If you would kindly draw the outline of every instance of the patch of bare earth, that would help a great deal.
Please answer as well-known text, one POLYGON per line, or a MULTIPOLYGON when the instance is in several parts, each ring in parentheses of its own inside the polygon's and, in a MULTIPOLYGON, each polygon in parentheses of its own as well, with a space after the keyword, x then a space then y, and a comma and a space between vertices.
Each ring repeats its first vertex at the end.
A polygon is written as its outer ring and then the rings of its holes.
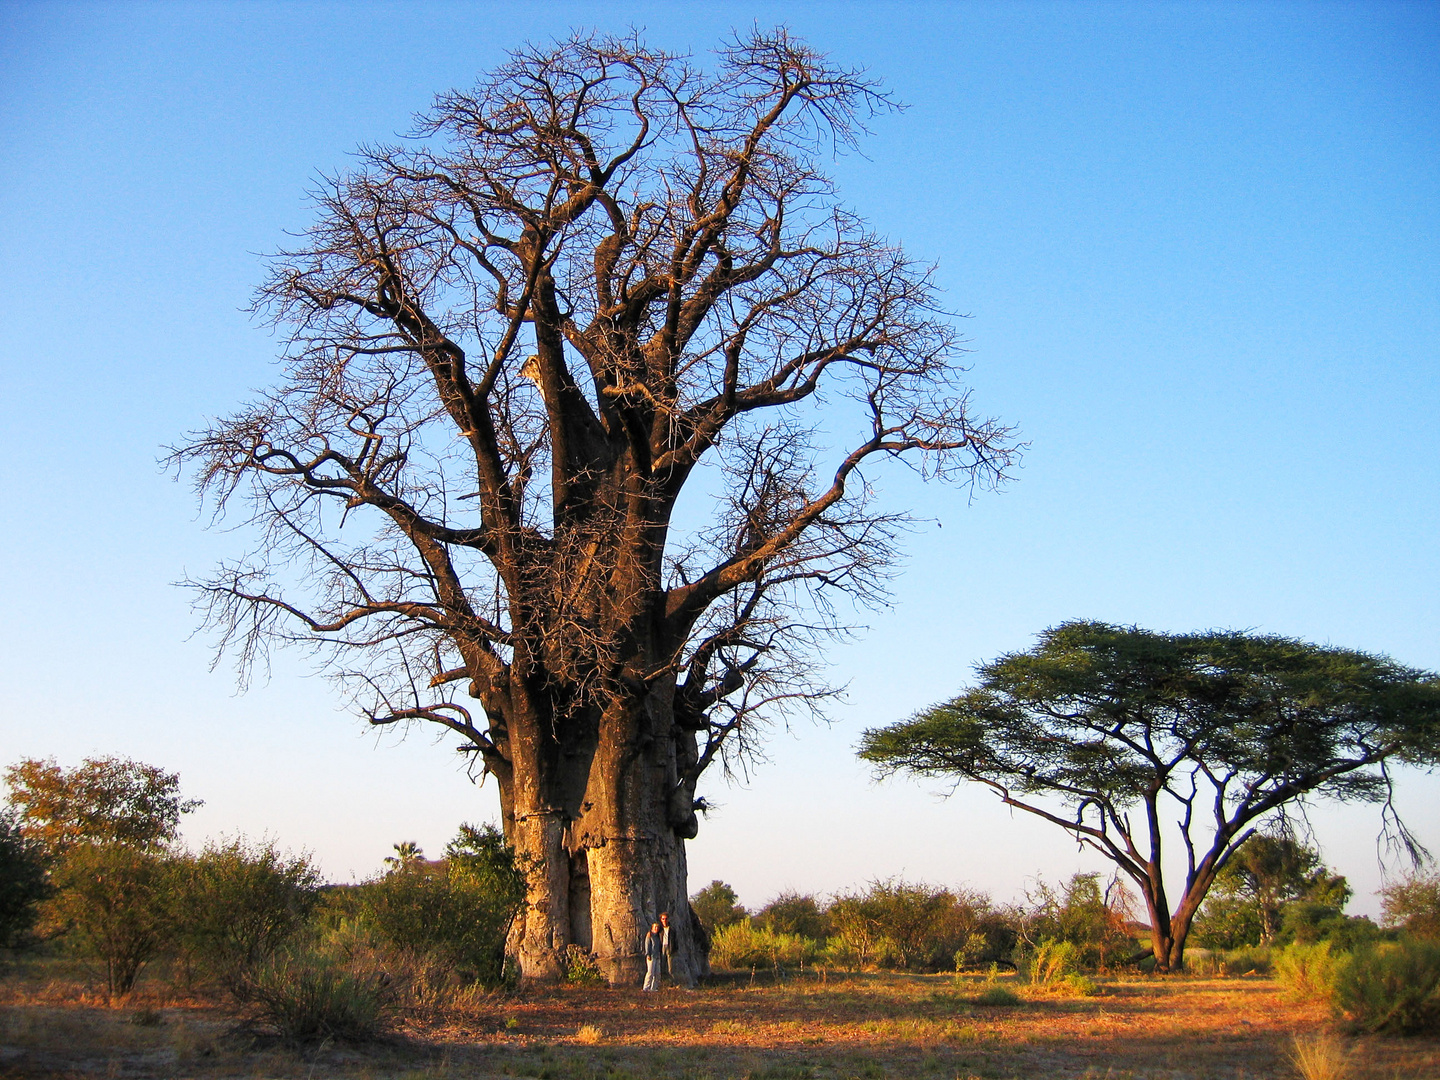
MULTIPOLYGON (((434 1077, 532 1077, 538 1080, 850 1080, 957 1078, 1145 1078, 1149 1080, 1259 1080, 1297 1076, 1288 1056, 1293 1036, 1328 1030, 1332 1023, 1320 1008, 1286 1001, 1269 979, 1137 979, 1106 982, 1096 998, 1062 997, 1018 988, 1022 1003, 1008 1007, 975 1005, 980 982, 937 976, 867 975, 806 977, 775 984, 721 978, 695 992, 564 988, 466 1000, 464 1006, 398 1022, 390 1038, 365 1046, 287 1047, 227 1007, 198 1000, 173 1000, 143 987, 125 1007, 111 1008, 58 985, 25 988, 0 981, 0 1078, 252 1077, 411 1080, 434 1077)), ((1351 1080, 1417 1080, 1440 1077, 1440 1039, 1346 1038, 1351 1080)))

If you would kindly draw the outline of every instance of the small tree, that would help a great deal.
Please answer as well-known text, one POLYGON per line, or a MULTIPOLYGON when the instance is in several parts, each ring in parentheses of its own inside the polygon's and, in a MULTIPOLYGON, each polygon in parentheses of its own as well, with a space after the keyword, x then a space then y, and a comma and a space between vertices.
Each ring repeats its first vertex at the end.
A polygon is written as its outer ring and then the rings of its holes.
POLYGON ((26 837, 21 831, 12 812, 0 812, 0 947, 10 948, 21 942, 36 922, 39 904, 49 893, 46 875, 47 861, 38 841, 26 837))
POLYGON ((1440 743, 1440 679, 1381 657, 1275 637, 1223 632, 1169 635, 1090 622, 1071 622, 1045 632, 1036 648, 979 666, 980 686, 903 722, 864 733, 860 754, 886 774, 901 771, 984 783, 1007 804, 1051 821, 1109 859, 1140 888, 1149 912, 1156 963, 1162 972, 1179 968, 1193 919, 1217 875, 1260 825, 1306 795, 1385 803, 1384 820, 1391 836, 1418 856, 1418 846, 1393 811, 1388 761, 1434 765, 1440 743), (1186 856, 1184 884, 1173 896, 1162 873, 1165 834, 1171 815, 1186 856))
POLYGON ((179 794, 179 775, 134 760, 110 756, 86 759, 77 769, 63 769, 53 760, 25 759, 4 770, 9 802, 17 810, 21 832, 39 842, 48 854, 56 857, 76 843, 118 843, 141 849, 155 849, 176 839, 181 816, 202 805, 201 800, 185 800, 179 794))
POLYGON ((1440 939, 1440 873, 1423 874, 1417 872, 1384 888, 1381 893, 1383 905, 1383 921, 1386 926, 1402 928, 1413 936, 1435 940, 1440 939))
POLYGON ((745 919, 749 913, 739 902, 733 887, 717 879, 690 897, 691 908, 707 933, 712 934, 718 928, 737 923, 745 919))
POLYGON ((1341 908, 1345 903, 1338 891, 1346 888, 1344 879, 1331 877, 1322 864, 1319 853, 1289 837, 1255 834, 1243 843, 1217 875, 1201 915, 1202 919, 1218 918, 1231 927, 1230 937, 1238 931, 1248 940, 1235 943, 1271 945, 1279 933, 1284 907, 1294 901, 1309 900, 1341 908))
POLYGON ((128 995, 141 971, 172 938, 174 929, 172 894, 175 872, 174 862, 155 852, 116 843, 103 845, 83 843, 70 847, 53 874, 57 893, 44 907, 49 930, 64 934, 69 947, 82 959, 97 966, 104 978, 108 996, 113 1000, 128 995))

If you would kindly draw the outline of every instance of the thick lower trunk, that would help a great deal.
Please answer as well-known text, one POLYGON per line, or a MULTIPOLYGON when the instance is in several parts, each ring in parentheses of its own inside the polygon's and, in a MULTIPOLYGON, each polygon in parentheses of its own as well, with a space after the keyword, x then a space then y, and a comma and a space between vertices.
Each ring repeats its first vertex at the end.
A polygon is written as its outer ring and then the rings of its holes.
POLYGON ((529 888, 526 906, 512 931, 511 946, 526 981, 555 981, 565 977, 569 947, 577 946, 592 956, 612 985, 640 985, 644 975, 643 941, 648 930, 666 912, 671 925, 671 979, 687 987, 709 973, 705 937, 689 908, 685 840, 696 832, 692 790, 682 783, 679 764, 693 749, 693 736, 675 728, 667 697, 651 695, 625 713, 613 712, 599 719, 589 740, 525 754, 537 775, 525 776, 517 766, 511 841, 527 869, 529 888))

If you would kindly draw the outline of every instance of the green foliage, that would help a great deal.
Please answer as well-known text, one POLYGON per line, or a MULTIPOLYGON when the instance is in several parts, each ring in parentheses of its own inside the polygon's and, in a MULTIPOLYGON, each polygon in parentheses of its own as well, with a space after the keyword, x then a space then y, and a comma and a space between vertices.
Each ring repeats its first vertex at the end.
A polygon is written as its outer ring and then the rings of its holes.
POLYGON ((1030 981, 1038 986, 1050 986, 1078 972, 1082 951, 1073 941, 1046 939, 1035 944, 1028 950, 1027 965, 1030 981))
POLYGON ((1107 970, 1111 965, 1135 955, 1139 950, 1128 924, 1131 900, 1117 881, 1107 890, 1101 888, 1099 874, 1078 873, 1062 886, 1054 887, 1041 880, 1027 894, 1030 907, 1021 923, 1021 935, 1033 969, 1036 955, 1048 952, 1067 957, 1067 966, 1038 981, 1043 984, 1070 972, 1107 970))
POLYGON ((1382 889, 1382 920, 1385 926, 1402 928, 1413 937, 1440 941, 1440 873, 1421 874, 1417 872, 1382 889))
POLYGON ((1363 1031, 1405 1034, 1440 1028, 1440 943, 1407 937, 1394 941, 1365 943, 1350 952, 1340 950, 1327 941, 1312 944, 1294 943, 1277 954, 1276 970, 1281 983, 1293 997, 1323 1001, 1363 1031))
POLYGON ((738 903, 737 895, 731 886, 717 879, 693 895, 690 899, 692 909, 707 933, 713 934, 717 928, 740 922, 747 917, 746 909, 738 903))
POLYGON ((1350 950, 1375 941, 1381 936, 1381 930, 1367 917, 1349 917, 1331 904, 1318 901, 1298 901, 1286 906, 1279 936, 1279 941, 1309 944, 1324 941, 1332 943, 1337 949, 1350 950))
POLYGON ((1440 943, 1415 939, 1393 941, 1360 947, 1337 967, 1332 998, 1334 1005, 1364 1031, 1407 1034, 1440 1028, 1440 943))
POLYGON ((374 1038, 380 1032, 392 1000, 377 973, 360 972, 330 956, 310 951, 275 958, 258 970, 252 989, 254 1003, 262 1020, 272 1025, 283 1038, 296 1042, 342 1041, 359 1042, 374 1038))
MULTIPOLYGON (((1322 865, 1319 853, 1288 837, 1257 834, 1244 841, 1219 873, 1195 921, 1193 935, 1196 944, 1213 949, 1230 949, 1295 940, 1295 927, 1329 913, 1337 916, 1353 893, 1344 877, 1332 874, 1322 865), (1286 914, 1295 904, 1311 905, 1299 914, 1286 914)), ((1301 940, 1317 940, 1313 933, 1301 940)))
POLYGON ((128 995, 140 971, 171 941, 174 929, 172 893, 176 870, 172 861, 157 853, 121 844, 80 844, 72 845, 60 859, 52 877, 57 893, 44 904, 44 916, 50 932, 63 934, 67 947, 83 960, 102 970, 110 998, 128 995))
POLYGON ((971 928, 963 919, 952 918, 960 901, 953 892, 922 883, 909 883, 899 879, 872 882, 867 891, 840 895, 834 900, 827 912, 837 942, 846 954, 856 956, 860 966, 876 965, 904 969, 925 967, 934 970, 950 967, 955 952, 966 944, 971 928))
POLYGON ((257 970, 300 932, 319 896, 320 874, 307 857, 282 854, 272 841, 254 845, 238 838, 209 845, 198 855, 180 863, 175 892, 179 942, 189 956, 239 998, 248 999, 257 970))
MULTIPOLYGON (((979 666, 979 685, 898 724, 865 732, 859 754, 886 775, 897 771, 984 783, 1007 803, 1057 824, 1117 864, 1122 873, 1160 893, 1164 836, 1158 823, 1179 819, 1196 873, 1184 893, 1170 888, 1172 913, 1197 909, 1212 881, 1206 871, 1253 822, 1312 792, 1344 800, 1380 801, 1390 792, 1386 759, 1433 764, 1440 756, 1440 678, 1381 657, 1284 638, 1223 631, 1174 635, 1078 620, 1044 631, 1036 648, 979 666), (1157 853, 1154 858, 1135 858, 1136 851, 1157 853), (1213 805, 1215 814, 1190 812, 1213 805)), ((1158 960, 1164 968, 1179 965, 1188 926, 1161 924, 1158 960)))
POLYGON ((774 970, 792 969, 807 963, 813 963, 820 954, 819 943, 796 934, 780 933, 758 925, 751 919, 717 928, 711 936, 710 962, 717 968, 736 970, 755 968, 774 970))
POLYGON ((358 894, 360 913, 366 925, 389 947, 427 961, 463 981, 498 987, 505 979, 505 939, 525 897, 524 875, 500 833, 492 827, 475 828, 465 824, 448 848, 444 864, 431 864, 416 860, 399 861, 384 877, 363 887, 358 894))
POLYGON ((997 984, 991 984, 974 997, 973 1001, 975 1005, 997 1007, 1009 1007, 1021 1005, 1024 1001, 1011 990, 1004 986, 997 984))
POLYGON ((47 861, 39 843, 26 837, 21 831, 12 811, 0 812, 0 947, 9 948, 23 942, 38 919, 40 902, 48 896, 47 861))
POLYGON ((1088 976, 1078 973, 1072 973, 1050 987, 1074 996, 1085 997, 1092 997, 1101 994, 1101 987, 1096 981, 1088 976))
POLYGON ((1276 978, 1290 997, 1300 1000, 1315 999, 1330 1002, 1334 996, 1336 976, 1344 955, 1331 948, 1331 942, 1294 943, 1272 954, 1276 978))
POLYGON ((754 921, 761 927, 783 934, 791 934, 822 941, 832 934, 832 923, 826 912, 812 895, 790 891, 781 893, 754 916, 754 921))
POLYGON ((1217 888, 1205 901, 1194 920, 1191 937, 1195 945, 1208 950, 1225 951, 1243 948, 1259 944, 1266 933, 1259 908, 1251 898, 1227 890, 1220 893, 1217 888))
POLYGON ((200 801, 180 798, 178 775, 127 758, 88 758, 77 768, 64 770, 52 760, 25 759, 4 770, 9 802, 18 813, 23 834, 39 843, 48 854, 56 857, 75 844, 122 844, 153 851, 177 837, 180 817, 201 805, 200 801))
POLYGON ((590 953, 577 944, 571 944, 566 947, 565 959, 566 967, 565 980, 573 985, 590 986, 606 985, 608 981, 603 972, 590 953))

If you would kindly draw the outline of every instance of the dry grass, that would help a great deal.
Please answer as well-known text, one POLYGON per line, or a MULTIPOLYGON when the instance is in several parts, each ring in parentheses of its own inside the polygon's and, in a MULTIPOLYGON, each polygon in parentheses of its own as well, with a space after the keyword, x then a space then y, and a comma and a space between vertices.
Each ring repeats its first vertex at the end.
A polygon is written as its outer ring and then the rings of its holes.
POLYGON ((1311 1034, 1294 1036, 1289 1058, 1302 1080, 1344 1080, 1349 1074, 1349 1054, 1345 1045, 1330 1031, 1311 1034))
MULTIPOLYGON (((146 1077, 404 1080, 513 1077, 555 1080, 965 1080, 1124 1078, 1162 1080, 1294 1080, 1339 1076, 1334 1072, 1307 1072, 1298 1055, 1322 1044, 1330 1021, 1322 1007, 1287 1001, 1269 979, 1133 979, 1102 981, 1095 997, 1079 997, 1019 987, 1018 1003, 1007 1007, 976 1004, 988 981, 897 975, 843 976, 830 972, 826 980, 794 979, 780 984, 720 979, 695 992, 568 987, 460 1001, 453 1008, 410 1020, 378 1043, 360 1047, 289 1048, 217 1002, 169 999, 154 985, 142 985, 125 1009, 109 1009, 86 1000, 83 986, 0 976, 0 1080, 106 1077, 115 1080, 146 1077)), ((1415 1080, 1440 1076, 1440 1039, 1326 1036, 1350 1065, 1348 1080, 1415 1080)))

